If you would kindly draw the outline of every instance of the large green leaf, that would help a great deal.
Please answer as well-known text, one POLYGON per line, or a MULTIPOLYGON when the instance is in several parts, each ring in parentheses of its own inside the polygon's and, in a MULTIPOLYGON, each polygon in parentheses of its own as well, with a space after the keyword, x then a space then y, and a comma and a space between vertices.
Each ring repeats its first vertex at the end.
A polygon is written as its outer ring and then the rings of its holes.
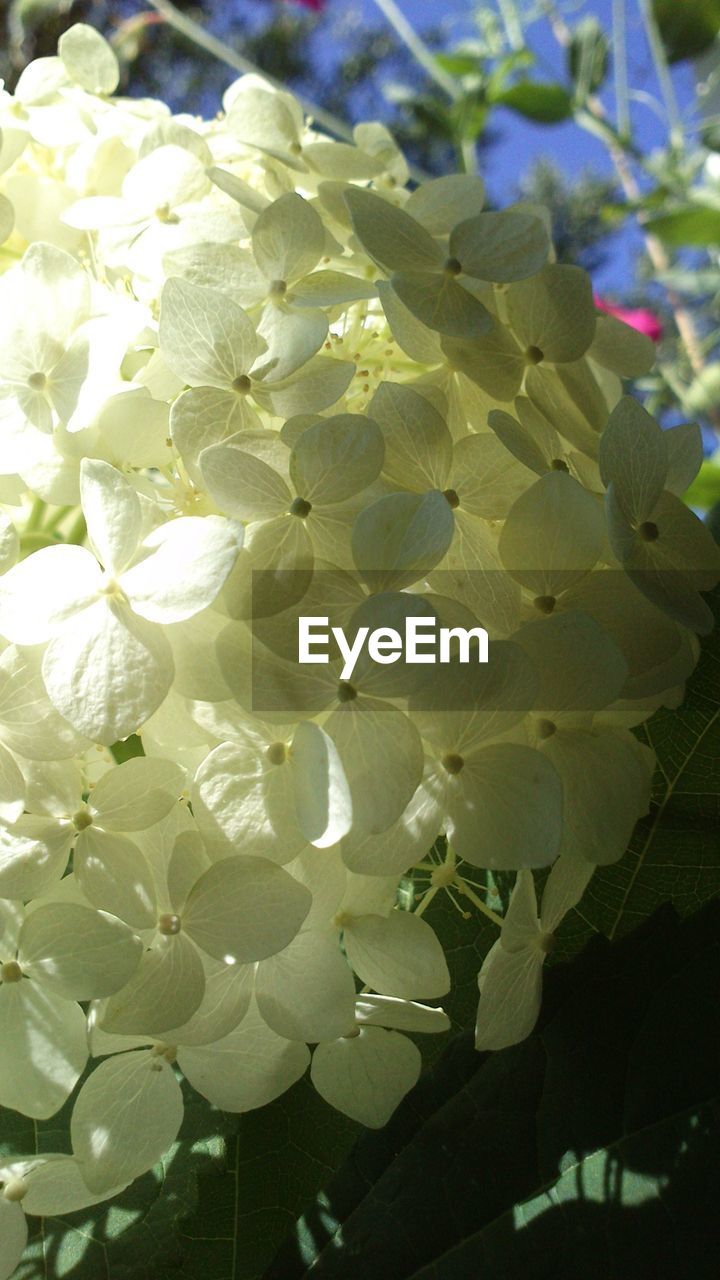
POLYGON ((476 1055, 467 1036, 459 1037, 398 1110, 385 1131, 363 1135, 348 1162, 306 1212, 266 1275, 266 1280, 360 1280, 377 1275, 402 1280, 582 1280, 708 1280, 715 1276, 720 1235, 716 1206, 719 1191, 720 1028, 715 999, 720 981, 720 905, 713 903, 695 918, 681 923, 668 906, 633 935, 612 946, 598 939, 572 965, 556 967, 549 977, 540 1028, 523 1044, 496 1054, 476 1055))
MULTIPOLYGON (((617 864, 598 868, 581 903, 566 921, 562 932, 567 944, 576 945, 585 939, 588 929, 599 931, 611 939, 626 933, 665 902, 671 901, 682 915, 692 912, 720 890, 720 644, 719 627, 704 644, 698 667, 689 681, 686 698, 678 710, 661 709, 637 733, 655 751, 658 761, 653 800, 649 814, 638 823, 627 852, 617 864)), ((720 590, 715 590, 715 609, 720 603, 720 590)))
POLYGON ((720 30, 720 0, 653 0, 654 17, 670 61, 676 61, 695 57, 704 51, 714 40, 720 30))

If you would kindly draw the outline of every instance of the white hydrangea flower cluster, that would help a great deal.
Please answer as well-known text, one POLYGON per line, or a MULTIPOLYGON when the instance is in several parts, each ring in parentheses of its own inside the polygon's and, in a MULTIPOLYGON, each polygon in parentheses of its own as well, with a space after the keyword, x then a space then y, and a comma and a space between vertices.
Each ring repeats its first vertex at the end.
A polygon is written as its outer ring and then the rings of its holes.
POLYGON ((0 1104, 39 1120, 56 1114, 94 1061, 73 1102, 71 1155, 19 1155, 0 1169, 0 1279, 11 1275, 25 1243, 25 1214, 63 1214, 110 1197, 152 1166, 176 1139, 183 1113, 176 1066, 199 1092, 223 1110, 243 1112, 276 1098, 306 1072, 327 1101, 367 1125, 381 1126, 420 1074, 420 1052, 406 1033, 443 1032, 450 1023, 436 1002, 450 987, 443 949, 421 911, 445 889, 492 915, 463 872, 519 871, 509 911, 481 973, 477 1047, 501 1047, 528 1033, 538 1012, 541 964, 560 919, 582 894, 595 865, 616 861, 648 803, 652 758, 629 731, 662 703, 677 703, 711 617, 701 594, 719 578, 717 549, 680 497, 702 461, 697 428, 662 430, 623 392, 620 378, 651 366, 651 344, 595 307, 585 273, 554 262, 544 211, 526 206, 484 213, 482 181, 466 175, 437 179, 409 192, 407 164, 381 124, 358 125, 352 147, 318 135, 291 96, 248 76, 231 86, 216 121, 171 115, 161 102, 113 98, 119 74, 112 49, 82 24, 0 96, 0 384, 0 1104), (296 647, 298 615, 322 615, 351 631, 420 614, 488 630, 488 665, 396 666, 361 661, 347 682, 336 663, 300 670, 296 647), (398 905, 398 884, 413 866, 430 880, 415 912, 398 905), (110 746, 140 733, 145 755, 116 765, 110 746), (539 915, 531 871, 552 865, 539 915), (439 836, 448 841, 441 861, 426 860, 439 836))

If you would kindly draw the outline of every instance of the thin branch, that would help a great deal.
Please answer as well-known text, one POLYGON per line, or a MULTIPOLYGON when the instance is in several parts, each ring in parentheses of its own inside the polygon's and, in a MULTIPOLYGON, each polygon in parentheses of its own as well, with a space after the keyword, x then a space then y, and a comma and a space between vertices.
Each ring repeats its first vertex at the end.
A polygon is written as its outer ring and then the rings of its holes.
POLYGON ((516 7, 515 0, 498 0, 498 6, 508 42, 512 50, 516 52, 524 48, 525 43, 521 21, 516 7))
POLYGON ((665 107, 671 145, 677 149, 681 149, 684 143, 683 127, 665 50, 650 0, 639 0, 639 7, 652 57, 657 78, 665 107))
POLYGON ((625 0, 613 0, 612 18, 613 32, 613 58, 617 132, 622 139, 629 139, 631 134, 629 107, 625 0))
MULTIPOLYGON (((642 202, 642 193, 630 165, 630 159, 637 159, 635 148, 609 124, 602 102, 594 94, 586 100, 585 111, 576 112, 575 119, 580 126, 600 137, 607 147, 626 199, 634 205, 642 202)), ((675 291, 667 288, 667 297, 681 341, 694 374, 699 374, 706 367, 702 344, 692 314, 675 291)), ((656 273, 666 272, 671 267, 671 261, 661 241, 644 227, 648 216, 641 208, 635 214, 643 235, 646 251, 656 273)), ((571 31, 550 0, 546 0, 544 7, 556 40, 565 48, 571 39, 571 31)), ((720 431, 720 411, 711 410, 706 415, 716 429, 720 431)))
POLYGON ((451 100, 456 101, 462 92, 455 79, 442 69, 435 56, 398 8, 394 0, 373 0, 381 11, 398 36, 432 80, 447 93, 451 100))

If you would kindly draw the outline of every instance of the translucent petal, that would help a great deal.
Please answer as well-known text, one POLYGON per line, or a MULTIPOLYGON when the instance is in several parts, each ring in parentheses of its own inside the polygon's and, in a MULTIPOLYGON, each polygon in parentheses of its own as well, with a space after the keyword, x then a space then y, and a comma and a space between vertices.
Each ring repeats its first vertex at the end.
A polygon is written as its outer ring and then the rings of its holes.
POLYGON ((323 310, 306 308, 298 310, 271 302, 264 309, 256 330, 266 346, 253 369, 253 377, 264 378, 266 386, 271 387, 274 382, 290 378, 313 358, 325 342, 328 332, 328 320, 323 310))
POLYGON ((552 460, 562 458, 563 446, 558 435, 541 414, 535 412, 527 399, 523 397, 516 401, 517 418, 502 410, 492 410, 488 416, 488 425, 497 435, 504 445, 523 465, 540 475, 551 468, 552 460))
POLYGON ((327 141, 311 143, 303 148, 303 155, 311 169, 320 174, 339 180, 351 181, 372 178, 382 172, 382 162, 366 154, 358 148, 341 142, 327 141))
POLYGON ((566 362, 578 360, 588 349, 594 337, 597 315, 594 307, 590 280, 586 272, 575 266, 551 264, 530 278, 509 286, 506 298, 508 319, 519 341, 527 348, 536 348, 545 360, 553 362, 566 362))
MULTIPOLYGON (((185 202, 200 199, 209 189, 210 185, 203 162, 184 147, 169 143, 154 149, 131 167, 121 186, 129 217, 153 219, 157 209, 171 210, 185 202)), ((207 227, 207 214, 203 230, 207 227)))
POLYGON ((364 993, 356 1000, 355 1011, 356 1022, 362 1025, 377 1025, 401 1031, 436 1034, 448 1031, 451 1025, 450 1020, 442 1009, 392 997, 368 993, 364 993))
POLYGON ((586 361, 551 367, 541 364, 528 366, 524 382, 524 394, 532 404, 557 431, 575 447, 592 458, 597 456, 599 434, 605 429, 608 416, 608 403, 599 384, 586 361))
POLYGON ((344 395, 355 373, 355 365, 350 362, 323 356, 315 356, 300 371, 281 382, 258 383, 254 390, 255 398, 260 405, 279 417, 288 418, 298 414, 316 413, 332 406, 344 395))
POLYGON ((143 854, 132 841, 123 836, 113 835, 91 826, 79 833, 75 845, 74 872, 85 896, 98 909, 109 912, 138 930, 154 926, 157 914, 154 884, 150 868, 143 854))
POLYGON ((237 856, 218 861, 200 877, 189 896, 182 915, 184 929, 200 948, 216 958, 241 963, 264 959, 287 946, 297 933, 310 908, 311 894, 280 867, 266 859, 237 856))
POLYGON ((366 876, 402 874, 416 861, 418 849, 430 849, 441 829, 444 816, 430 782, 428 786, 420 784, 397 822, 379 835, 353 829, 344 839, 341 848, 343 861, 349 870, 366 876))
POLYGON ((164 1036, 172 1028, 181 1026, 199 1009, 205 990, 205 977, 201 958, 193 942, 182 932, 171 937, 158 936, 151 948, 143 953, 133 975, 107 1002, 100 1021, 102 1029, 114 1034, 164 1036))
MULTIPOLYGON (((200 830, 213 856, 224 858, 242 848, 243 854, 285 863, 295 856, 308 842, 298 823, 295 802, 295 777, 284 742, 280 738, 281 752, 273 758, 270 742, 249 732, 234 744, 223 744, 214 749, 201 764, 195 776, 192 793, 193 810, 200 830)), ((322 804, 315 797, 311 804, 322 804)))
POLYGON ((419 734, 414 725, 400 709, 383 700, 363 696, 356 699, 338 704, 325 723, 325 729, 334 741, 344 768, 352 800, 353 827, 361 831, 376 833, 386 830, 399 818, 420 782, 423 769, 423 751, 419 734))
POLYGON ((532 660, 539 679, 539 688, 534 708, 551 716, 552 712, 596 710, 613 702, 620 696, 627 678, 628 666, 617 644, 590 615, 576 610, 567 610, 527 624, 514 634, 513 642, 519 644, 532 660))
POLYGON ((515 339, 508 329, 493 321, 487 332, 466 341, 448 338, 443 338, 442 347, 449 368, 464 375, 494 399, 505 402, 512 400, 519 390, 526 370, 526 360, 523 352, 515 339))
POLYGON ((302 435, 291 453, 290 472, 297 493, 312 503, 322 505, 341 502, 369 486, 377 477, 382 469, 385 450, 381 430, 371 418, 350 414, 344 414, 325 419, 308 428, 302 435))
POLYGON ((28 1235, 27 1225, 22 1205, 17 1202, 10 1202, 0 1195, 0 1280, 10 1280, 21 1260, 26 1246, 28 1235))
POLYGON ((245 1016, 250 1006, 253 990, 255 966, 226 965, 203 955, 202 959, 205 972, 205 992, 201 1003, 194 1014, 180 1026, 167 1031, 164 1037, 166 1041, 175 1045, 190 1046, 212 1044, 230 1034, 245 1016))
POLYGON ((450 546, 455 528, 452 510, 442 493, 436 490, 421 494, 390 494, 377 500, 362 511, 355 521, 352 534, 352 547, 354 560, 363 577, 374 590, 400 589, 424 576, 440 562, 450 546))
POLYGON ((441 334, 445 337, 459 339, 473 339, 487 333, 492 327, 492 317, 483 305, 450 274, 440 273, 412 272, 407 270, 400 273, 395 271, 390 280, 394 293, 415 318, 432 330, 441 334))
POLYGON ((115 917, 75 903, 58 903, 42 904, 28 914, 21 929, 18 947, 18 957, 24 972, 49 991, 70 1000, 88 1000, 107 996, 123 987, 138 966, 142 950, 141 942, 124 923, 115 917))
POLYGON ((169 428, 169 405, 153 398, 145 388, 141 387, 112 396, 106 401, 97 418, 97 426, 107 450, 105 456, 116 465, 124 463, 137 468, 166 466, 171 456, 168 444, 169 428))
POLYGON ((222 1110, 234 1113, 249 1111, 265 1105, 284 1093, 304 1074, 311 1057, 305 1044, 280 1037, 270 1029, 253 1003, 242 1021, 229 1035, 207 1047, 179 1047, 178 1063, 189 1082, 200 1094, 222 1110))
POLYGON ((378 195, 368 191, 351 188, 345 192, 344 199, 349 210, 355 235, 371 259, 388 272, 395 271, 410 272, 439 271, 443 264, 443 252, 432 237, 415 219, 378 195))
POLYGON ((62 999, 33 982, 23 980, 16 983, 0 983, 0 1105, 37 1119, 46 1119, 55 1114, 70 1095, 84 1068, 88 1057, 85 1014, 77 1003, 62 999))
POLYGON ((80 1165, 74 1156, 49 1153, 42 1156, 25 1174, 28 1190, 22 1201, 22 1210, 30 1216, 51 1217, 63 1216, 94 1205, 117 1194, 125 1188, 121 1185, 111 1188, 99 1195, 93 1194, 87 1187, 83 1179, 80 1165))
POLYGON ((447 800, 449 822, 448 837, 459 857, 475 866, 510 870, 518 868, 547 866, 558 853, 562 834, 563 798, 561 779, 549 760, 533 748, 512 743, 502 743, 486 747, 466 761, 462 771, 451 779, 447 800))
POLYGON ((5 747, 0 744, 0 819, 9 822, 14 822, 24 811, 25 781, 12 754, 5 747))
POLYGON ((545 743, 543 752, 553 763, 562 779, 565 799, 562 852, 603 866, 616 861, 625 852, 636 823, 649 808, 652 765, 641 754, 636 743, 624 732, 589 732, 565 730, 557 733, 545 743))
POLYGON ((631 580, 655 605, 677 621, 700 634, 708 634, 714 626, 711 610, 698 592, 711 590, 720 575, 720 552, 707 526, 676 496, 666 492, 650 512, 649 528, 652 534, 649 540, 643 536, 643 526, 639 530, 630 524, 617 499, 611 483, 606 496, 609 542, 631 580))
POLYGON ((656 359, 656 348, 652 340, 645 334, 612 315, 601 314, 597 316, 595 335, 587 353, 593 360, 624 378, 641 376, 651 371, 656 359))
POLYGON ((180 1087, 169 1064, 151 1051, 139 1050, 109 1058, 97 1066, 80 1091, 71 1116, 71 1135, 74 1153, 80 1163, 83 1178, 90 1190, 100 1193, 111 1187, 128 1183, 152 1167, 168 1149, 176 1138, 183 1116, 183 1103, 180 1087))
POLYGON ((288 302, 295 306, 330 307, 344 303, 373 298, 378 294, 374 283, 349 273, 335 270, 319 270, 295 282, 287 298, 288 302))
POLYGON ((303 930, 282 952, 261 962, 258 966, 255 983, 255 994, 259 1014, 277 1034, 288 1039, 313 1043, 345 1034, 354 1027, 355 985, 351 969, 341 951, 336 934, 303 930))
POLYGON ((697 423, 686 423, 667 429, 664 434, 668 450, 668 470, 664 488, 678 496, 682 495, 695 478, 702 464, 703 454, 702 432, 697 423))
POLYGON ((627 396, 622 398, 611 414, 600 442, 599 455, 601 478, 606 486, 613 485, 615 495, 627 517, 634 522, 645 521, 657 503, 664 489, 668 468, 668 447, 665 434, 656 422, 634 398, 627 396))
POLYGON ((461 509, 488 520, 504 519, 515 500, 534 482, 534 475, 512 457, 497 436, 489 432, 466 436, 455 442, 450 487, 456 491, 461 509))
POLYGON ((579 903, 593 873, 585 860, 562 854, 554 863, 544 887, 542 896, 541 927, 544 932, 553 932, 570 909, 579 903))
POLYGON ((605 533, 602 509, 597 500, 566 472, 554 471, 543 476, 517 500, 511 510, 500 534, 499 548, 502 562, 515 579, 540 597, 554 597, 582 578, 596 563, 602 551, 605 533))
POLYGON ((57 760, 79 754, 87 743, 55 710, 49 702, 41 674, 42 653, 36 648, 18 649, 11 646, 0 657, 0 719, 3 743, 14 753, 33 760, 57 760))
POLYGON ((452 439, 444 420, 430 402, 412 388, 399 383, 383 382, 373 396, 368 411, 380 427, 385 443, 384 473, 391 482, 399 487, 425 491, 431 489, 444 489, 447 483, 452 454, 452 439))
POLYGON ((141 830, 154 824, 167 814, 183 789, 184 777, 182 769, 171 761, 136 757, 108 770, 93 788, 88 801, 89 811, 99 825, 109 830, 123 832, 141 830))
POLYGON ((69 77, 82 88, 90 93, 108 95, 114 93, 119 81, 119 64, 113 49, 95 28, 83 23, 77 23, 61 35, 58 45, 58 54, 69 77))
POLYGON ((234 98, 228 113, 228 129, 242 143, 249 146, 255 146, 287 162, 289 149, 299 145, 299 138, 302 127, 302 115, 289 93, 275 92, 260 83, 246 84, 241 80, 241 88, 234 98))
POLYGON ((475 1048, 481 1051, 502 1049, 518 1043, 527 1037, 534 1028, 540 1008, 542 985, 542 968, 544 954, 539 948, 508 952, 498 941, 486 957, 480 973, 481 991, 475 1030, 475 1048))
POLYGON ((201 611, 214 601, 232 569, 242 542, 242 530, 233 522, 213 515, 204 517, 179 517, 157 528, 144 539, 142 550, 148 553, 122 574, 119 584, 131 602, 133 611, 152 622, 165 623, 179 622, 201 611))
POLYGON ((410 196, 404 207, 405 211, 424 226, 433 235, 441 236, 447 234, 459 223, 480 213, 484 200, 484 184, 481 178, 473 175, 458 174, 433 179, 421 183, 410 196))
POLYGON ((257 301, 265 298, 268 292, 269 282, 265 275, 258 269, 251 254, 227 243, 192 244, 164 255, 163 266, 168 276, 180 276, 191 283, 225 292, 243 307, 254 305, 257 301))
POLYGON ((190 478, 200 488, 204 487, 203 478, 199 463, 199 456, 204 449, 251 425, 256 416, 247 403, 245 398, 232 392, 209 387, 197 387, 182 393, 172 404, 170 416, 170 427, 173 443, 181 458, 190 478))
POLYGON ((253 521, 270 519, 288 511, 294 497, 281 475, 261 459, 232 444, 214 444, 202 452, 200 466, 205 486, 220 509, 237 519, 253 521))
POLYGON ((417 915, 395 909, 386 917, 370 914, 352 919, 344 925, 343 942, 351 965, 364 984, 379 993, 410 999, 432 999, 446 994, 450 987, 450 979, 442 947, 431 927, 417 915))
POLYGON ((507 283, 522 280, 539 272, 547 260, 549 245, 547 233, 543 224, 539 219, 525 212, 504 211, 479 213, 460 222, 450 233, 449 255, 457 260, 464 274, 480 279, 507 283))
POLYGON ((0 897, 27 901, 37 896, 62 877, 67 865, 73 833, 53 822, 23 814, 10 827, 0 823, 0 897))
POLYGON ((59 712, 80 732, 92 740, 109 745, 134 733, 163 701, 172 683, 172 653, 168 642, 158 629, 136 617, 126 608, 113 608, 101 600, 63 628, 61 635, 47 647, 43 661, 43 676, 50 699, 59 712))
POLYGON ((268 280, 288 282, 305 275, 315 267, 323 252, 325 241, 325 230, 319 215, 307 201, 295 193, 289 193, 279 198, 261 212, 254 225, 251 240, 253 252, 258 266, 268 280))
POLYGON ((421 1053, 410 1040, 398 1032, 384 1030, 378 1027, 362 1027, 358 1035, 321 1044, 316 1048, 311 1065, 311 1080, 319 1094, 333 1107, 369 1128, 382 1128, 404 1097, 417 1082, 421 1068, 421 1053))
POLYGON ((253 325, 246 313, 223 293, 173 277, 167 281, 162 294, 159 334, 161 351, 170 368, 186 383, 192 386, 210 386, 229 390, 236 378, 247 375, 255 360, 258 344, 253 325))
POLYGON ((376 286, 393 338, 403 352, 411 358, 423 364, 434 365, 441 362, 443 354, 439 335, 431 330, 418 319, 401 300, 390 283, 386 281, 375 281, 376 286))
POLYGON ((11 642, 30 645, 46 642, 57 627, 78 611, 87 607, 96 596, 101 584, 101 573, 94 556, 84 548, 73 545, 58 545, 44 548, 34 553, 9 570, 0 581, 0 632, 11 642))
POLYGON ((290 757, 297 823, 305 838, 317 848, 324 848, 334 845, 348 833, 352 824, 352 803, 349 787, 337 748, 326 732, 312 722, 307 721, 300 724, 295 732, 290 750, 290 757))

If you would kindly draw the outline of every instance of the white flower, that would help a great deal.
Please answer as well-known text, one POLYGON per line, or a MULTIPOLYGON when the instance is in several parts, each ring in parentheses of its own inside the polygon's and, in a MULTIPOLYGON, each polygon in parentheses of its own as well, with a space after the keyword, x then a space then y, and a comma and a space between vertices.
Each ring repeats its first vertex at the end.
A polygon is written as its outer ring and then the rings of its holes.
POLYGON ((111 743, 134 732, 160 704, 172 684, 172 653, 160 627, 190 617, 211 603, 232 568, 240 542, 239 527, 220 518, 180 518, 148 531, 144 526, 144 509, 136 491, 115 468, 101 461, 85 460, 82 466, 82 505, 94 554, 81 547, 60 545, 40 550, 6 574, 0 588, 0 633, 20 644, 47 643, 41 672, 52 704, 79 732, 98 742, 111 743))
POLYGON ((543 964, 554 943, 554 932, 567 912, 579 901, 592 873, 591 864, 564 855, 553 865, 543 893, 542 912, 538 914, 534 880, 531 871, 520 871, 503 921, 501 935, 484 960, 478 979, 480 995, 475 1034, 475 1046, 480 1050, 505 1048, 525 1038, 533 1029, 540 1009, 543 964))

